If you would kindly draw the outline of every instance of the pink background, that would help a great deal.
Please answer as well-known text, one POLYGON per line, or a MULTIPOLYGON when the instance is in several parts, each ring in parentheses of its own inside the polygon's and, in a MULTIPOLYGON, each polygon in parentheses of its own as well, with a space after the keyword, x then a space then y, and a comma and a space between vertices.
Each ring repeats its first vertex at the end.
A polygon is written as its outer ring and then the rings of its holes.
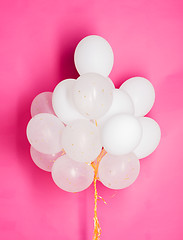
POLYGON ((107 202, 107 206, 100 200, 98 213, 102 229, 102 239, 109 240, 113 239, 144 240, 179 240, 183 239, 182 217, 183 213, 183 151, 182 143, 183 139, 183 36, 183 0, 123 0, 103 1, 69 0, 65 1, 53 0, 0 0, 0 7, 0 141, 0 239, 5 240, 68 240, 72 239, 79 240, 92 239, 93 223, 93 186, 81 193, 73 194, 67 193, 59 189, 53 182, 49 173, 44 172, 35 166, 30 157, 28 144, 25 133, 25 129, 30 117, 29 111, 31 102, 38 93, 45 91, 52 91, 60 80, 70 77, 78 77, 73 62, 73 53, 77 43, 85 36, 91 34, 98 34, 107 39, 113 48, 115 57, 115 64, 110 76, 117 87, 126 79, 137 75, 147 77, 153 84, 156 91, 156 102, 149 116, 153 117, 160 125, 162 130, 162 137, 160 145, 152 155, 141 161, 141 172, 136 182, 130 187, 124 190, 116 191, 107 189, 99 183, 98 187, 99 193, 107 202))

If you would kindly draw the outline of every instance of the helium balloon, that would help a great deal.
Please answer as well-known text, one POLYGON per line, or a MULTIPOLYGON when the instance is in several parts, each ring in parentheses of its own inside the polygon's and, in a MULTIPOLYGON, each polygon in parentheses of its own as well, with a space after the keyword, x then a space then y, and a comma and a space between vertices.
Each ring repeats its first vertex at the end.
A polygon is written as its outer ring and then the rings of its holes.
POLYGON ((113 97, 113 84, 106 78, 98 74, 94 73, 88 73, 79 77, 75 83, 73 87, 73 101, 76 107, 81 114, 86 117, 90 119, 96 119, 102 116, 107 112, 110 107, 112 103, 113 97))
POLYGON ((129 153, 131 154, 120 156, 115 156, 110 154, 106 154, 101 161, 99 165, 98 173, 99 175, 99 180, 107 187, 113 189, 121 189, 125 188, 129 186, 135 181, 138 176, 140 169, 140 164, 138 158, 133 153, 129 153))
POLYGON ((46 154, 38 152, 38 151, 31 146, 30 149, 30 151, 31 157, 34 163, 41 169, 48 172, 51 172, 52 167, 56 159, 61 156, 61 152, 56 154, 46 154))
POLYGON ((68 157, 67 153, 66 155, 63 156, 57 159, 52 168, 52 177, 56 185, 60 188, 68 192, 78 192, 82 191, 86 189, 90 186, 93 181, 94 175, 94 171, 91 165, 85 163, 79 162, 77 162, 68 157))
POLYGON ((133 102, 135 110, 135 116, 143 116, 147 114, 149 112, 153 105, 155 100, 155 91, 153 85, 146 79, 142 77, 134 77, 129 79, 122 84, 120 88, 121 89, 127 92, 131 98, 133 102))
POLYGON ((31 106, 31 115, 32 117, 40 113, 49 113, 55 115, 52 105, 52 93, 50 92, 43 92, 39 94, 33 99, 31 106))
POLYGON ((66 79, 58 84, 54 90, 53 92, 52 103, 55 114, 66 124, 67 124, 72 121, 78 119, 82 119, 84 118, 76 109, 73 103, 72 98, 72 88, 76 81, 77 80, 71 79, 66 79))
POLYGON ((161 131, 159 126, 156 121, 153 120, 153 119, 146 117, 140 117, 139 120, 142 127, 142 137, 139 144, 138 145, 135 149, 134 152, 135 154, 139 159, 144 158, 149 155, 155 150, 158 145, 160 141, 161 135, 161 131))
POLYGON ((108 42, 103 38, 99 36, 94 35, 90 35, 81 40, 75 49, 74 60, 76 68, 80 75, 87 73, 91 73, 91 72, 100 74, 104 76, 108 76, 112 69, 114 61, 114 57, 112 49, 108 42))
POLYGON ((64 124, 55 116, 51 114, 45 113, 41 113, 39 114, 34 116, 29 122, 27 126, 27 137, 31 145, 38 151, 42 153, 48 154, 52 154, 60 152, 62 148, 61 137, 62 139, 62 133, 64 128, 64 124))
POLYGON ((134 150, 137 145, 139 144, 142 134, 142 128, 138 119, 135 117, 129 114, 119 114, 114 116, 107 120, 101 130, 101 134, 102 144, 106 151, 114 155, 122 155, 127 154, 134 150))
POLYGON ((63 132, 62 141, 63 147, 65 151, 69 157, 76 161, 83 162, 90 162, 94 161, 99 154, 102 148, 102 145, 101 145, 99 132, 97 127, 92 123, 88 120, 85 119, 81 120, 76 120, 66 126, 63 132))
POLYGON ((126 113, 133 114, 134 112, 134 107, 131 99, 127 93, 125 91, 117 89, 114 89, 113 92, 113 101, 111 106, 104 116, 98 119, 97 122, 98 125, 103 125, 106 121, 107 120, 113 116, 120 113, 126 113))

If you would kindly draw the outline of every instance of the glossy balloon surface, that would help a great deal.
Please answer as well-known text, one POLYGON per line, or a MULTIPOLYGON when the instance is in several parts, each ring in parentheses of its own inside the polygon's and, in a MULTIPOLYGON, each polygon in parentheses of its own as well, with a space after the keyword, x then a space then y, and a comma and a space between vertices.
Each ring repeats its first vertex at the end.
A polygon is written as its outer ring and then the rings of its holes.
POLYGON ((102 147, 100 139, 99 129, 92 123, 88 120, 76 120, 71 123, 65 127, 63 134, 62 141, 63 147, 69 157, 76 161, 83 162, 90 162, 94 161, 99 154, 101 150, 102 147))
POLYGON ((27 136, 30 143, 36 150, 42 153, 48 154, 52 154, 60 152, 62 148, 62 133, 64 128, 64 124, 55 116, 51 114, 45 113, 41 113, 39 114, 34 116, 29 122, 27 126, 27 136))
POLYGON ((63 156, 57 159, 52 168, 52 177, 57 186, 61 188, 63 190, 70 192, 79 192, 84 190, 88 188, 93 181, 94 175, 94 171, 91 165, 85 163, 77 162, 73 160, 66 155, 63 156))
POLYGON ((108 120, 106 122, 102 128, 101 130, 101 134, 102 144, 106 151, 114 155, 120 155, 127 154, 134 150, 137 145, 139 144, 142 134, 142 128, 137 118, 129 114, 119 114, 112 117, 108 120))
POLYGON ((102 183, 107 187, 113 189, 122 189, 127 187, 131 185, 136 179, 139 173, 140 169, 140 164, 138 158, 133 153, 129 153, 131 154, 120 156, 115 156, 110 154, 106 154, 101 161, 99 165, 99 178, 102 183))
POLYGON ((91 72, 100 74, 104 76, 108 76, 112 69, 114 60, 114 57, 112 49, 108 42, 103 38, 99 36, 95 35, 90 35, 81 40, 77 46, 75 52, 74 56, 74 60, 76 68, 80 75, 91 72))
POLYGON ((77 79, 73 87, 73 101, 76 107, 81 114, 87 118, 92 119, 97 119, 105 114, 111 106, 112 105, 113 97, 113 89, 114 89, 112 81, 110 83, 109 79, 102 76, 98 74, 93 73, 89 73, 81 76, 77 79))

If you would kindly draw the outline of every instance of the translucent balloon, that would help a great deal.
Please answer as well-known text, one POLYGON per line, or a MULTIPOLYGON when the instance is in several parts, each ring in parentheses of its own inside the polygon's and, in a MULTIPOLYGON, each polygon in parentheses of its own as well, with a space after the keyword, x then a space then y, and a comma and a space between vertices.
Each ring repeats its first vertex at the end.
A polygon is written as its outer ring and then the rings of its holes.
POLYGON ((106 122, 102 128, 101 130, 101 134, 102 144, 106 151, 114 155, 120 155, 127 154, 134 150, 137 145, 139 144, 142 134, 142 128, 138 119, 135 117, 131 115, 127 114, 119 114, 112 117, 108 120, 106 122))
POLYGON ((91 165, 85 163, 77 162, 73 160, 66 155, 63 156, 57 159, 52 168, 52 176, 54 181, 57 186, 66 191, 71 192, 78 192, 82 191, 86 189, 90 186, 93 181, 94 175, 94 171, 91 165))
POLYGON ((107 120, 113 116, 120 113, 126 113, 133 114, 134 112, 134 107, 131 99, 127 93, 125 91, 117 89, 114 89, 113 92, 113 101, 111 106, 104 116, 102 117, 97 120, 98 125, 103 125, 106 121, 107 120))
POLYGON ((115 156, 108 154, 105 155, 101 161, 99 165, 98 174, 99 172, 99 178, 102 183, 107 187, 113 189, 121 189, 125 188, 129 186, 135 181, 138 176, 140 169, 140 164, 138 158, 133 153, 129 153, 131 154, 120 156, 115 156))
POLYGON ((63 122, 67 124, 72 121, 78 119, 83 119, 84 117, 78 112, 73 103, 72 96, 72 88, 76 80, 72 79, 66 79, 58 84, 54 90, 53 93, 52 102, 55 113, 63 122))
POLYGON ((134 152, 136 156, 140 159, 145 157, 149 155, 155 150, 158 145, 160 141, 161 135, 161 131, 159 126, 157 123, 157 122, 150 118, 146 117, 140 117, 139 120, 142 127, 142 136, 141 140, 139 144, 135 149, 134 152))
POLYGON ((30 150, 31 157, 34 163, 41 169, 46 171, 51 172, 52 167, 56 159, 61 156, 61 152, 56 154, 45 154, 41 153, 36 150, 35 150, 31 145, 30 150))
POLYGON ((52 154, 60 152, 62 148, 61 137, 62 139, 62 133, 64 128, 64 124, 55 116, 51 114, 45 113, 41 113, 39 114, 34 116, 29 122, 27 126, 27 136, 30 143, 36 150, 42 153, 48 154, 52 154))
POLYGON ((76 68, 80 75, 92 72, 100 74, 104 76, 108 76, 112 69, 114 61, 114 57, 112 49, 108 42, 103 38, 99 36, 94 35, 90 35, 81 40, 77 46, 75 52, 74 56, 74 60, 76 68))
POLYGON ((155 100, 155 91, 153 85, 146 79, 142 77, 134 77, 129 79, 122 84, 120 88, 121 89, 127 92, 131 98, 133 102, 135 110, 135 116, 143 116, 147 114, 149 112, 153 105, 155 100))
POLYGON ((106 78, 98 74, 92 73, 88 73, 79 77, 75 83, 73 87, 73 103, 74 101, 76 107, 81 114, 86 117, 90 119, 96 119, 102 116, 107 112, 110 107, 112 103, 113 97, 113 90, 114 88, 112 83, 110 83, 109 79, 106 78))
POLYGON ((43 92, 39 94, 33 99, 31 106, 31 115, 32 117, 40 113, 49 113, 55 115, 52 105, 52 92, 43 92))
POLYGON ((100 141, 100 137, 98 129, 95 125, 88 120, 76 120, 71 123, 67 125, 63 132, 62 141, 63 147, 65 151, 69 157, 76 161, 83 162, 90 162, 94 161, 99 154, 101 150, 102 146, 100 141))

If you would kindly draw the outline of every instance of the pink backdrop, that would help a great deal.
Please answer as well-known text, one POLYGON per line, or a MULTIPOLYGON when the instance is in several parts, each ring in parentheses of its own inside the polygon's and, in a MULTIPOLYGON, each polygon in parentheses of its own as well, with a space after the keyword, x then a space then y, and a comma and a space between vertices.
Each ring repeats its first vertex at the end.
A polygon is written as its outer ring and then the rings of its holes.
POLYGON ((31 160, 29 153, 29 146, 25 133, 26 125, 30 118, 30 103, 38 93, 45 91, 52 91, 60 80, 70 77, 78 77, 73 62, 73 51, 79 40, 90 34, 99 34, 108 40, 113 48, 115 57, 115 64, 110 76, 117 87, 126 79, 137 75, 147 77, 154 85, 156 92, 156 102, 149 116, 153 117, 160 124, 162 131, 162 137, 160 145, 152 155, 141 161, 141 171, 136 183, 127 189, 118 191, 110 190, 98 183, 99 194, 107 201, 107 206, 100 200, 98 213, 102 229, 102 239, 109 240, 113 239, 144 240, 183 240, 182 220, 183 210, 183 149, 182 145, 183 133, 183 99, 182 95, 183 87, 183 0, 115 0, 111 1, 61 0, 0 0, 0 142, 0 240, 72 240, 83 240, 92 239, 93 223, 93 186, 81 193, 73 194, 67 193, 59 189, 53 182, 49 174, 37 168, 31 160))

